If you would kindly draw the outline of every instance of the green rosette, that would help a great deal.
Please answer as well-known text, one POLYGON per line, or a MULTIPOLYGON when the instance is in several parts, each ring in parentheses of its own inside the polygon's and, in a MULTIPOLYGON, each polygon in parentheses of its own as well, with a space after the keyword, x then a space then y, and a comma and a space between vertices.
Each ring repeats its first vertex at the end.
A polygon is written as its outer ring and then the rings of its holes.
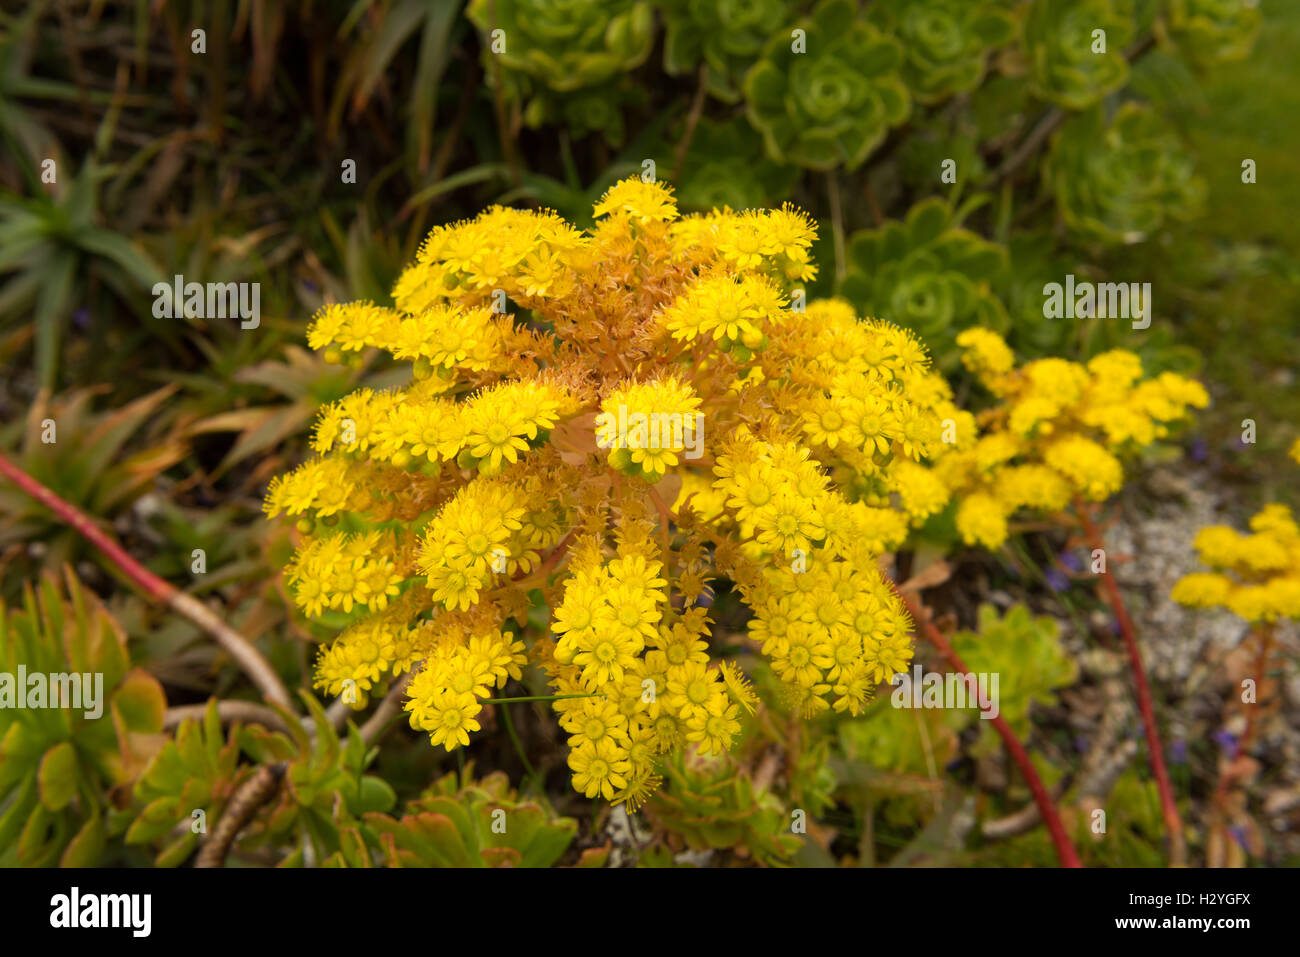
POLYGON ((902 45, 859 17, 855 5, 847 0, 824 0, 808 18, 771 38, 760 61, 751 68, 744 81, 749 121, 762 134, 767 152, 771 159, 825 171, 842 165, 851 170, 861 165, 892 127, 903 123, 910 113, 910 95, 898 71, 902 62, 902 45))
POLYGON ((1009 13, 995 4, 957 0, 880 0, 869 7, 868 18, 902 42, 904 50, 902 75, 915 99, 923 103, 936 103, 956 93, 969 91, 978 86, 985 73, 987 56, 990 50, 1008 43, 1014 37, 1015 23, 1009 13))
POLYGON ((1108 243, 1140 243, 1168 220, 1190 220, 1200 212, 1205 198, 1205 183, 1195 176, 1190 158, 1183 151, 1179 140, 1151 108, 1131 101, 1122 105, 1108 122, 1100 106, 1070 118, 1057 133, 1043 169, 1044 184, 1054 193, 1059 213, 1069 228, 1087 238, 1108 243))
POLYGON ((1134 0, 1037 0, 1029 7, 1023 34, 1024 51, 1028 62, 1030 86, 1035 95, 1074 110, 1085 109, 1125 84, 1129 71, 1124 49, 1134 36, 1134 0), (1104 52, 1099 52, 1100 43, 1104 39, 1104 52))
POLYGON ((858 232, 851 237, 848 252, 848 269, 839 291, 865 316, 887 320, 915 331, 929 346, 940 367, 949 368, 956 364, 955 336, 967 327, 983 326, 1005 334, 1008 325, 1007 312, 992 290, 992 283, 1008 267, 1005 250, 959 225, 946 201, 931 198, 914 205, 903 222, 891 221, 877 229, 858 232))

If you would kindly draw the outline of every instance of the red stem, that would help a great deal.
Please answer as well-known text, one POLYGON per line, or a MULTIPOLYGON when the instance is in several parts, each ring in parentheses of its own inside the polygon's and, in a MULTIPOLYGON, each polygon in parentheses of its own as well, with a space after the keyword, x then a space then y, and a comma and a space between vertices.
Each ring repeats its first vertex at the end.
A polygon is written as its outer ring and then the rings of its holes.
POLYGON ((267 659, 242 636, 227 625, 207 607, 148 570, 116 543, 86 514, 59 496, 0 453, 0 472, 27 494, 45 506, 88 541, 137 587, 152 599, 186 617, 213 636, 260 689, 266 698, 292 709, 292 698, 267 659))
POLYGON ((63 521, 98 549, 138 587, 153 599, 164 604, 169 604, 174 588, 134 560, 124 549, 111 539, 84 513, 67 502, 0 453, 0 472, 27 494, 51 510, 63 521))
MULTIPOLYGON (((1042 819, 1048 830, 1062 867, 1081 868, 1082 864, 1066 832, 1056 807, 1031 761, 1027 752, 1003 717, 999 714, 991 720, 1029 787, 1042 819)), ((933 622, 922 614, 922 610, 916 601, 903 592, 891 580, 890 585, 906 606, 914 621, 924 630, 927 639, 961 674, 969 674, 968 668, 933 622)))
MULTIPOLYGON (((1136 688, 1138 703, 1147 741, 1150 762, 1157 785, 1166 827, 1169 833, 1171 863, 1178 867, 1184 863, 1185 847, 1182 822, 1173 793, 1165 762, 1163 748, 1156 721, 1150 687, 1135 635, 1135 631, 1117 583, 1107 563, 1103 563, 1102 582, 1118 623, 1127 650, 1136 688)), ((1101 534, 1093 521, 1085 502, 1076 497, 1074 507, 1091 550, 1104 550, 1101 534)))

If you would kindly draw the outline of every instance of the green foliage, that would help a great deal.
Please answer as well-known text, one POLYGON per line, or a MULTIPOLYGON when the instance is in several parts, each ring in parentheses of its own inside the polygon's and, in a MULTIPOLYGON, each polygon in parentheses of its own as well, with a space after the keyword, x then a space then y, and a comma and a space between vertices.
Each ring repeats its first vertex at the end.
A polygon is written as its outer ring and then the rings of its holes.
POLYGON ((239 745, 233 737, 228 741, 220 723, 214 698, 209 704, 202 722, 188 720, 181 723, 174 735, 153 758, 135 786, 134 796, 141 807, 126 833, 125 842, 129 845, 166 843, 156 853, 155 866, 172 867, 183 863, 197 847, 200 831, 214 827, 235 790, 250 776, 251 768, 239 765, 239 745))
POLYGON ((664 68, 669 74, 678 75, 694 72, 701 61, 708 67, 707 82, 711 94, 727 102, 737 102, 741 95, 740 86, 744 73, 757 59, 767 41, 791 20, 796 5, 788 0, 666 0, 660 4, 665 27, 664 52, 664 68))
MULTIPOLYGON (((566 852, 578 829, 575 819, 557 816, 545 803, 521 800, 510 786, 508 776, 498 771, 474 782, 467 772, 462 777, 452 772, 435 783, 427 794, 409 803, 401 819, 383 813, 368 813, 360 832, 365 834, 369 846, 381 848, 384 862, 391 867, 550 867, 566 852)), ((369 855, 343 853, 329 862, 341 866, 368 866, 369 855)))
MULTIPOLYGON (((1063 818, 1084 867, 1158 868, 1165 866, 1167 858, 1163 845, 1164 827, 1157 786, 1147 775, 1147 769, 1134 766, 1121 775, 1104 803, 1105 832, 1094 832, 1090 806, 1063 807, 1063 818)), ((1005 841, 991 843, 972 852, 967 859, 972 865, 984 867, 1055 867, 1058 861, 1046 829, 1039 828, 1005 841)))
POLYGON ((791 33, 781 32, 771 38, 760 61, 746 75, 745 90, 750 120, 763 136, 769 157, 823 171, 841 165, 853 170, 862 164, 891 128, 905 122, 910 112, 910 96, 898 72, 902 59, 902 47, 896 40, 860 18, 850 0, 823 0, 809 17, 798 22, 805 36, 792 39, 791 33), (806 51, 797 52, 799 43, 806 42, 806 51))
POLYGON ((679 838, 692 850, 725 849, 737 850, 761 863, 775 865, 786 862, 800 847, 801 839, 791 831, 792 818, 770 792, 755 788, 749 774, 726 757, 688 756, 680 749, 665 761, 665 784, 650 800, 644 809, 660 827, 679 838))
POLYGON ((677 193, 677 199, 684 208, 698 210, 729 207, 739 209, 779 205, 780 198, 788 194, 799 174, 795 168, 770 161, 763 154, 762 139, 741 116, 726 122, 701 121, 696 129, 683 165, 682 184, 677 193))
POLYGON ((349 740, 345 748, 319 703, 308 692, 299 692, 313 719, 311 732, 294 715, 281 711, 288 727, 288 734, 250 725, 239 736, 242 749, 259 765, 284 764, 284 785, 270 809, 263 832, 254 832, 243 844, 250 849, 281 844, 298 836, 301 849, 309 844, 314 858, 323 861, 341 849, 341 830, 370 812, 388 812, 396 802, 396 795, 384 779, 363 772, 375 758, 378 750, 365 748, 355 727, 350 727, 349 740))
POLYGON ((0 860, 10 866, 94 866, 101 863, 114 827, 110 821, 113 797, 139 774, 161 732, 166 701, 160 684, 144 670, 131 668, 125 634, 96 598, 66 569, 63 583, 47 574, 35 589, 26 588, 21 608, 7 609, 0 603, 0 673, 9 682, 0 695, 23 695, 16 682, 27 676, 26 705, 7 699, 0 711, 0 860), (54 676, 77 676, 76 684, 55 683, 54 676), (41 699, 31 677, 41 675, 41 699))
POLYGON ((616 120, 613 108, 597 112, 601 97, 579 95, 576 100, 566 95, 611 82, 646 59, 653 43, 653 15, 649 3, 632 0, 473 0, 466 11, 481 33, 484 69, 489 82, 500 82, 504 93, 513 100, 525 102, 524 114, 531 125, 538 126, 561 115, 567 120, 585 114, 588 127, 602 129, 612 141, 621 138, 621 112, 616 120))
MULTIPOLYGON (((1002 617, 992 605, 981 605, 978 614, 978 630, 959 632, 952 637, 952 646, 973 674, 999 675, 998 706, 1001 715, 1022 740, 1030 730, 1029 713, 1033 702, 1051 702, 1057 689, 1073 684, 1077 678, 1078 664, 1065 653, 1059 642, 1056 622, 1047 616, 1033 617, 1024 605, 1015 605, 1002 617)), ((997 740, 991 726, 984 732, 985 744, 992 745, 997 740)), ((981 725, 991 725, 988 720, 978 719, 981 725)))
POLYGON ((955 336, 973 324, 1005 332, 1008 324, 1005 308, 992 291, 992 283, 1007 267, 1006 251, 961 226, 958 218, 944 200, 928 199, 911 208, 904 222, 891 221, 879 229, 862 231, 852 236, 849 249, 849 270, 839 290, 864 315, 885 318, 918 332, 940 364, 948 367, 956 362, 955 336))
POLYGON ((241 786, 261 767, 270 767, 283 782, 268 805, 240 833, 239 847, 246 853, 263 848, 293 847, 288 862, 301 861, 309 849, 315 860, 324 860, 342 851, 346 829, 357 825, 364 814, 388 812, 397 801, 389 783, 365 771, 379 751, 366 747, 353 727, 345 747, 316 700, 304 691, 301 695, 312 717, 311 731, 291 713, 277 708, 287 727, 287 732, 237 724, 223 732, 214 701, 210 702, 203 721, 185 721, 151 762, 135 788, 137 810, 125 842, 157 847, 156 866, 175 866, 185 861, 198 844, 200 832, 211 832, 241 786), (202 818, 205 829, 193 824, 202 818))
POLYGON ((934 0, 919 4, 911 0, 880 0, 868 7, 868 17, 900 40, 905 48, 902 73, 916 101, 927 104, 937 102, 953 94, 972 90, 983 79, 988 51, 1010 42, 1015 32, 1015 22, 1009 14, 994 3, 968 0, 934 0))
POLYGON ((100 225, 98 190, 105 175, 91 156, 71 178, 66 169, 49 194, 39 187, 39 174, 29 166, 27 173, 34 197, 27 199, 0 191, 0 274, 9 277, 0 295, 0 324, 9 325, 30 320, 35 330, 37 372, 41 386, 53 389, 58 378, 61 343, 68 330, 68 320, 75 306, 103 312, 111 296, 89 296, 90 289, 103 288, 128 304, 138 299, 161 276, 161 271, 134 242, 100 225))
POLYGON ((647 56, 652 40, 652 14, 648 4, 631 0, 598 3, 591 0, 473 0, 467 14, 485 35, 486 56, 500 56, 503 66, 539 79, 556 91, 569 91, 601 83, 639 64, 647 56), (504 30, 505 49, 498 53, 492 50, 492 30, 504 30))
POLYGON ((954 730, 965 723, 970 714, 964 712, 894 707, 887 688, 882 688, 880 695, 863 716, 841 722, 837 728, 840 747, 847 758, 891 774, 920 776, 927 773, 930 757, 939 765, 946 765, 954 755, 957 742, 954 730))
POLYGON ((1031 89, 1038 96, 1074 110, 1084 109, 1124 85, 1130 71, 1123 51, 1134 35, 1134 0, 1038 0, 1029 6, 1023 36, 1031 89))
POLYGON ((1193 175, 1190 161, 1180 151, 1176 140, 1154 110, 1134 102, 1124 103, 1109 121, 1100 107, 1075 115, 1059 130, 1044 168, 1044 183, 1053 191, 1061 217, 1082 237, 1110 243, 1139 243, 1170 219, 1191 219, 1198 215, 1204 202, 1205 184, 1193 175))
MULTIPOLYGON (((87 513, 106 519, 114 518, 140 497, 163 471, 185 458, 187 445, 173 433, 130 455, 126 451, 128 441, 157 417, 160 408, 177 390, 165 387, 114 410, 97 413, 90 408, 97 389, 83 389, 51 402, 44 395, 31 407, 28 418, 0 431, 0 447, 18 445, 17 463, 36 480, 87 513), (53 420, 53 433, 49 433, 47 420, 53 420)), ((11 484, 0 484, 0 548, 24 541, 40 541, 44 546, 43 565, 53 569, 89 551, 81 537, 48 509, 11 484)))

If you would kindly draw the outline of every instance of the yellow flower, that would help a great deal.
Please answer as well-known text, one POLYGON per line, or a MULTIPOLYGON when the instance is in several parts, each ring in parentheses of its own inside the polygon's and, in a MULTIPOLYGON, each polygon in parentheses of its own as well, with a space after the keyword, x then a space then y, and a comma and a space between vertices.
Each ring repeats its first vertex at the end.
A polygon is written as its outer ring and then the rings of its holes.
POLYGON ((956 344, 965 350, 962 359, 967 369, 984 379, 1001 375, 1010 371, 1014 364, 1014 355, 1000 335, 982 327, 972 327, 959 334, 956 339, 956 344))
POLYGON ((1171 598, 1179 603, 1195 607, 1208 607, 1221 606, 1225 604, 1233 587, 1232 581, 1223 575, 1211 573, 1193 573, 1185 576, 1177 582, 1171 592, 1171 598))
POLYGON ((977 544, 990 549, 996 549, 1004 543, 1008 535, 1007 520, 1000 504, 993 496, 982 493, 972 493, 961 500, 956 516, 956 526, 966 544, 977 544))
POLYGON ((574 771, 573 782, 575 789, 589 798, 602 797, 609 801, 613 798, 615 790, 628 787, 627 776, 631 769, 631 764, 626 758, 626 752, 611 740, 606 739, 594 744, 585 744, 571 751, 568 761, 569 767, 574 771))
POLYGON ((720 701, 707 713, 688 721, 688 730, 685 737, 688 742, 697 742, 699 753, 706 755, 724 753, 730 748, 732 740, 740 732, 737 705, 720 701))
POLYGON ((751 684, 738 666, 733 661, 724 661, 721 666, 721 671, 726 689, 734 701, 741 705, 749 714, 753 714, 758 703, 759 699, 751 684))
POLYGON ((1300 618, 1300 530, 1289 508, 1278 503, 1270 503, 1250 519, 1251 536, 1242 534, 1230 527, 1220 525, 1203 527, 1195 536, 1194 545, 1202 562, 1215 571, 1190 573, 1178 581, 1171 592, 1171 597, 1182 604, 1200 608, 1224 607, 1250 622, 1271 621, 1280 618, 1300 618))
POLYGON ((443 746, 448 752, 469 743, 469 732, 480 730, 480 723, 475 719, 482 707, 471 693, 456 693, 449 691, 437 691, 426 697, 422 697, 425 672, 421 672, 408 689, 412 726, 429 731, 431 743, 435 746, 443 746))

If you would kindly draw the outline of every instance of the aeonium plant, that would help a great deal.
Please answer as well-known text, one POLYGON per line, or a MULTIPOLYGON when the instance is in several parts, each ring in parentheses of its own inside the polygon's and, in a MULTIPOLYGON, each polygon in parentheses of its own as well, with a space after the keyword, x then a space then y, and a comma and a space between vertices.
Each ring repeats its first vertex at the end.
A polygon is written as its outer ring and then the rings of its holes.
POLYGON ((658 787, 662 759, 686 746, 711 755, 728 750, 756 696, 738 668, 710 653, 712 585, 725 578, 753 613, 749 628, 793 708, 808 717, 830 708, 857 714, 877 687, 910 664, 910 620, 876 562, 918 523, 946 505, 945 489, 921 463, 940 440, 941 422, 957 415, 949 390, 912 334, 884 323, 860 320, 843 301, 802 304, 814 226, 794 208, 680 216, 669 188, 634 178, 615 184, 595 207, 595 227, 582 232, 551 212, 492 208, 471 221, 435 228, 394 286, 395 309, 364 303, 328 306, 313 320, 308 341, 334 358, 376 347, 414 365, 410 385, 388 392, 361 390, 321 410, 313 444, 320 456, 272 482, 265 508, 297 518, 301 541, 286 574, 297 604, 309 615, 343 616, 347 627, 320 652, 315 683, 359 707, 389 678, 413 670, 404 699, 410 722, 447 751, 467 744, 486 701, 532 661, 548 676, 577 791, 636 807, 658 787), (525 624, 541 600, 551 614, 543 634, 525 624))

